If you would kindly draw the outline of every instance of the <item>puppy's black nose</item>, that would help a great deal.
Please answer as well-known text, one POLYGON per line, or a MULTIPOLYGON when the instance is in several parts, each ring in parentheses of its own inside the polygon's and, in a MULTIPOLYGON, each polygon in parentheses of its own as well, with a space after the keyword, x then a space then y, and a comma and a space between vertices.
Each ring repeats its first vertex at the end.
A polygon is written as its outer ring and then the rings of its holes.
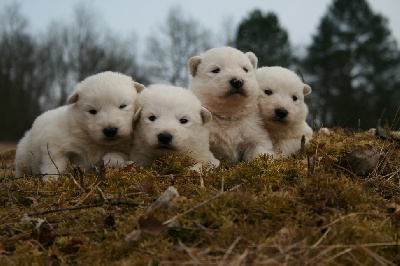
POLYGON ((242 87, 244 83, 245 82, 241 79, 234 78, 230 80, 230 83, 233 88, 238 89, 242 88, 242 87))
POLYGON ((288 115, 288 111, 285 109, 281 108, 277 108, 276 110, 275 108, 275 114, 279 119, 283 119, 284 118, 288 115))
POLYGON ((173 136, 171 134, 164 132, 160 133, 159 133, 157 137, 158 137, 158 139, 159 143, 164 144, 169 144, 172 140, 173 136))
POLYGON ((103 134, 107 137, 112 138, 110 137, 115 137, 118 131, 118 128, 112 127, 108 127, 103 129, 103 134))

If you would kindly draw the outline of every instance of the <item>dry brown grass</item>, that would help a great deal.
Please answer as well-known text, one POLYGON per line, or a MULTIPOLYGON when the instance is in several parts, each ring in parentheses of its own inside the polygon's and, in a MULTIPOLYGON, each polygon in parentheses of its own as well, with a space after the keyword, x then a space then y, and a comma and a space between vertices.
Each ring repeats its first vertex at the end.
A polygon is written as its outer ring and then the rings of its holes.
POLYGON ((36 177, 13 178, 13 151, 1 153, 0 188, 0 265, 57 265, 61 264, 86 265, 370 265, 400 265, 400 152, 399 141, 394 139, 382 139, 369 133, 353 133, 338 129, 328 136, 317 136, 303 154, 297 154, 290 158, 273 160, 267 157, 260 157, 249 163, 239 163, 232 166, 225 162, 219 167, 206 172, 202 176, 188 170, 191 160, 172 157, 158 161, 148 168, 137 167, 132 165, 119 169, 98 168, 91 172, 83 172, 71 166, 71 175, 61 177, 58 181, 44 182, 36 177), (360 165, 349 156, 359 156, 360 152, 350 153, 358 149, 369 151, 372 146, 379 155, 379 159, 362 177, 356 170, 360 165), (170 194, 156 201, 172 185, 180 195, 170 194))

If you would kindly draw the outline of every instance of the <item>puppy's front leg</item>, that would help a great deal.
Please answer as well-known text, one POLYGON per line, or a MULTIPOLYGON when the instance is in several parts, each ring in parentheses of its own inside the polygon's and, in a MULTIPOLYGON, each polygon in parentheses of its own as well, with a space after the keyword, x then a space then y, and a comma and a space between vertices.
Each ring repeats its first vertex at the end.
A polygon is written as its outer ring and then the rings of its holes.
POLYGON ((192 170, 194 170, 200 173, 202 172, 202 168, 203 164, 208 168, 206 169, 210 169, 214 167, 218 167, 220 163, 220 161, 212 156, 214 158, 212 158, 204 163, 200 162, 199 162, 189 168, 192 170))
POLYGON ((49 154, 44 156, 42 162, 40 166, 40 173, 43 174, 43 180, 46 181, 50 178, 55 178, 53 179, 57 180, 60 174, 64 173, 67 167, 69 161, 67 156, 57 154, 55 155, 54 155, 50 153, 49 154))
POLYGON ((103 161, 105 166, 114 167, 118 167, 124 165, 129 159, 127 155, 121 152, 112 152, 105 154, 103 157, 103 161))
MULTIPOLYGON (((291 155, 295 153, 301 149, 301 138, 289 138, 291 139, 287 139, 281 140, 276 148, 281 150, 283 156, 286 157, 291 155)), ((306 143, 305 141, 306 146, 309 142, 309 139, 306 138, 306 143)))
POLYGON ((253 160, 256 157, 260 155, 266 154, 267 155, 271 155, 274 157, 276 156, 274 150, 273 152, 272 144, 270 144, 266 142, 261 142, 263 143, 251 144, 244 150, 243 159, 243 160, 248 162, 253 160))

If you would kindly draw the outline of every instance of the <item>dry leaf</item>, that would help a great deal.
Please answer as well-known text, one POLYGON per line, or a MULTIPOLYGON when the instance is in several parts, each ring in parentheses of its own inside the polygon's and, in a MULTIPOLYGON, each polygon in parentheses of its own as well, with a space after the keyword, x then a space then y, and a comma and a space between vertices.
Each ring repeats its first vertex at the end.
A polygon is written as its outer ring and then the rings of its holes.
POLYGON ((345 154, 339 158, 340 165, 348 169, 356 175, 367 176, 374 171, 379 162, 380 157, 379 148, 375 146, 369 145, 364 146, 366 147, 358 147, 354 149, 354 150, 350 152, 345 154))
POLYGON ((168 228, 166 225, 165 225, 160 221, 152 214, 148 214, 147 216, 141 216, 139 219, 138 224, 140 229, 144 232, 151 234, 157 235, 161 233, 163 231, 168 228))
POLYGON ((151 206, 147 209, 146 213, 148 214, 152 212, 156 209, 162 207, 163 207, 166 209, 170 208, 174 203, 175 201, 179 196, 179 194, 175 187, 171 186, 154 202, 153 202, 151 206))

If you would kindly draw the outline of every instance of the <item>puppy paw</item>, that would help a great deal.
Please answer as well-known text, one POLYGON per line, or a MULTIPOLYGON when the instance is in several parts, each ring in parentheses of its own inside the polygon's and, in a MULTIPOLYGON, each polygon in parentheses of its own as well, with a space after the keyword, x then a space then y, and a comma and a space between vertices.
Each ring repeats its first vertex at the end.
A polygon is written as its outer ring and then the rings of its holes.
POLYGON ((112 153, 107 153, 107 154, 103 156, 103 161, 105 166, 116 168, 116 167, 120 167, 124 165, 125 165, 128 160, 128 156, 120 152, 110 152, 112 153))
POLYGON ((270 155, 274 158, 276 158, 276 156, 275 152, 271 149, 270 149, 260 146, 253 148, 246 151, 243 156, 243 160, 248 162, 253 160, 253 158, 254 158, 261 155, 270 155))

